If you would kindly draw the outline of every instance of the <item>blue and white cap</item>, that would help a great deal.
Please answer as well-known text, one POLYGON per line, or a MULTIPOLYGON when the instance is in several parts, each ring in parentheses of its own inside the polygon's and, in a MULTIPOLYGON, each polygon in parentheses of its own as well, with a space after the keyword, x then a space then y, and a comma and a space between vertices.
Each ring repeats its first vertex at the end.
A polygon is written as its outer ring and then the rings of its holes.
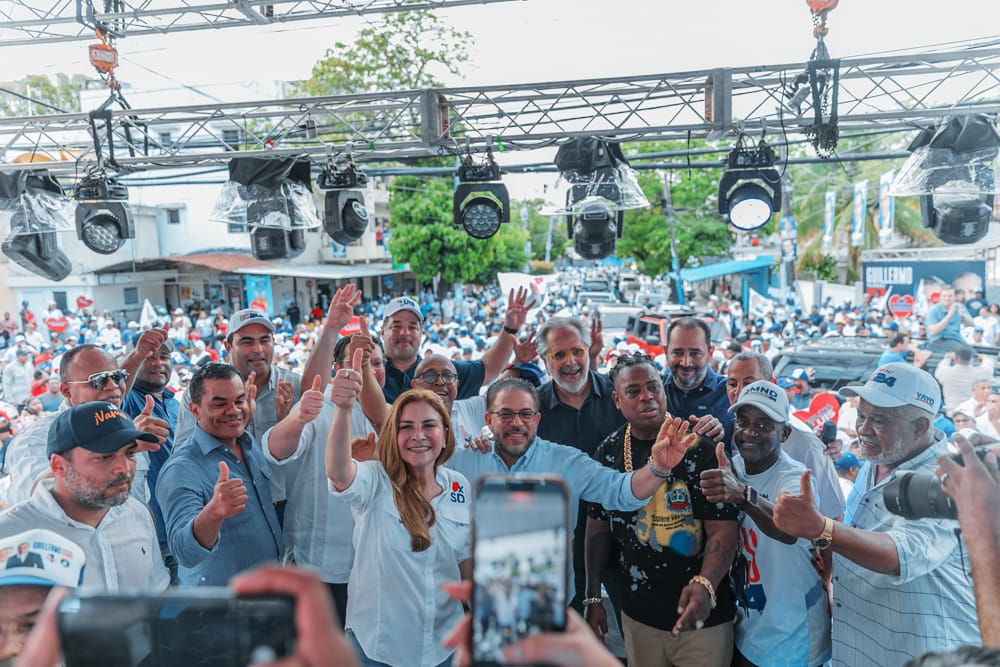
POLYGON ((911 405, 936 414, 941 406, 941 390, 935 378, 927 372, 908 363, 894 362, 882 366, 876 370, 868 381, 862 387, 844 387, 839 390, 840 397, 852 397, 857 396, 877 407, 891 408, 911 405))
POLYGON ((52 531, 41 529, 33 529, 7 537, 0 538, 0 587, 18 585, 59 586, 75 588, 82 582, 83 571, 85 563, 85 555, 82 548, 72 541, 52 531))
POLYGON ((786 392, 771 381, 761 380, 748 385, 740 392, 737 402, 729 408, 729 412, 735 412, 739 407, 749 405, 759 409, 776 422, 787 423, 788 419, 789 404, 786 392))

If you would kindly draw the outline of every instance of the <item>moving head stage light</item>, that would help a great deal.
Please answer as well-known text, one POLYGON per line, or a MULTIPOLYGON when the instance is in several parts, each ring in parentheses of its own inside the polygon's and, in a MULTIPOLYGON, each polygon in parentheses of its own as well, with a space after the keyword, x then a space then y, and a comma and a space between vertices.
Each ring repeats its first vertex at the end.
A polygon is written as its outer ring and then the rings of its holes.
POLYGON ((101 169, 89 174, 77 183, 73 197, 78 201, 75 217, 78 237, 88 249, 100 254, 112 254, 121 248, 127 239, 135 238, 135 228, 127 206, 128 194, 127 188, 115 179, 106 175, 101 169))
POLYGON ((0 173, 0 210, 13 210, 9 233, 2 245, 2 252, 13 261, 28 271, 53 281, 61 281, 71 273, 73 267, 68 257, 59 247, 56 232, 70 229, 71 203, 56 180, 46 169, 32 172, 24 171, 9 173, 0 173))

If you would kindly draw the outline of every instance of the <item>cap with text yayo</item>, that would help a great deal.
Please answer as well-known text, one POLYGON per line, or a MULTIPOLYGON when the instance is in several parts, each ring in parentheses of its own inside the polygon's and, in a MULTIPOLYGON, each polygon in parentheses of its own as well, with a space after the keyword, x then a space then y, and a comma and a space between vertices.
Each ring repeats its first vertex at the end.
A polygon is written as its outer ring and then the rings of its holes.
POLYGON ((925 371, 907 363, 895 362, 884 365, 876 370, 868 381, 862 387, 842 387, 839 392, 840 397, 851 397, 856 396, 877 407, 891 408, 911 405, 936 414, 941 406, 941 392, 940 387, 934 377, 925 371))
POLYGON ((762 410, 765 414, 776 422, 787 423, 789 404, 786 392, 779 389, 773 382, 762 380, 748 385, 741 391, 737 401, 729 408, 729 412, 736 412, 739 407, 746 406, 752 406, 762 410))
POLYGON ((415 315, 419 321, 423 321, 423 315, 417 302, 408 297, 397 297, 389 302, 384 311, 384 318, 388 318, 404 310, 411 312, 415 315))
POLYGON ((33 529, 7 537, 0 538, 0 586, 30 585, 41 586, 60 586, 75 588, 82 583, 85 555, 82 549, 74 542, 52 531, 41 529, 33 529))
POLYGON ((265 327, 273 334, 276 329, 267 314, 261 311, 253 309, 244 309, 236 312, 229 318, 228 330, 227 332, 229 337, 233 336, 242 328, 251 324, 259 324, 265 327))
POLYGON ((47 451, 48 455, 62 453, 79 446, 91 452, 104 454, 116 451, 130 442, 137 439, 152 442, 158 441, 155 435, 136 429, 132 420, 118 408, 106 401, 95 401, 76 405, 59 413, 54 420, 49 431, 47 451))

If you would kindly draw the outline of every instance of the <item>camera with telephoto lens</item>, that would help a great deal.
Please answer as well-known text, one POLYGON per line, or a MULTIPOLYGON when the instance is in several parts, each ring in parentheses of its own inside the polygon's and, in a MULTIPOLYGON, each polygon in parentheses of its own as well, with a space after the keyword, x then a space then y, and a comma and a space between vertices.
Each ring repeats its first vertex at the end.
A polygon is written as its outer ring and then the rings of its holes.
MULTIPOLYGON (((883 498, 887 509, 892 513, 908 519, 930 518, 957 519, 957 509, 952 498, 945 493, 939 479, 934 473, 909 471, 896 472, 896 477, 883 488, 883 498)), ((986 453, 992 449, 997 448, 1000 454, 1000 442, 977 446, 975 450, 980 459, 984 459, 986 453)), ((951 456, 960 466, 964 466, 961 453, 951 456)))

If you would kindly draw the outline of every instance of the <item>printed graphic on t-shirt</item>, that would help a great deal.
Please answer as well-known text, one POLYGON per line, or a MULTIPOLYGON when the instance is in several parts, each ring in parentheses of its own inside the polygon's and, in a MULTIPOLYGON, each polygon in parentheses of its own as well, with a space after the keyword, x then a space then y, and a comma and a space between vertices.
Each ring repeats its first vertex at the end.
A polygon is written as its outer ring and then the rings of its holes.
POLYGON ((693 557, 698 555, 702 541, 703 526, 701 521, 694 518, 689 489, 683 481, 676 481, 669 485, 662 485, 637 514, 635 524, 635 531, 637 539, 655 549, 667 548, 679 555, 693 557))
POLYGON ((745 615, 749 616, 751 610, 756 610, 762 612, 766 605, 766 597, 761 580, 756 554, 759 541, 758 535, 754 527, 740 526, 740 548, 736 561, 731 569, 731 582, 739 605, 743 610, 745 615))

